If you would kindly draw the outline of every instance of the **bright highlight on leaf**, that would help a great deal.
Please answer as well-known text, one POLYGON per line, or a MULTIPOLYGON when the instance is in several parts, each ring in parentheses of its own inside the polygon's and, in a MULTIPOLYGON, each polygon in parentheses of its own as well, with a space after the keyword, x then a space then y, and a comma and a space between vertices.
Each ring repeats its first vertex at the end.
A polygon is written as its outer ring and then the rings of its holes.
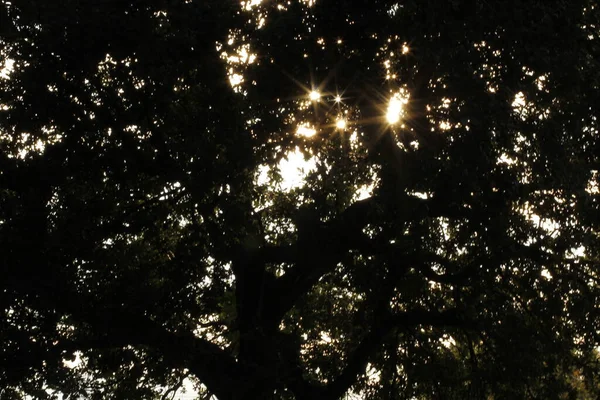
POLYGON ((321 96, 319 92, 315 91, 311 91, 309 95, 310 100, 314 101, 318 101, 319 100, 321 96))
POLYGON ((406 104, 407 100, 400 97, 399 94, 395 94, 390 100, 387 110, 386 119, 389 124, 394 124, 400 121, 401 116, 404 104, 406 104))

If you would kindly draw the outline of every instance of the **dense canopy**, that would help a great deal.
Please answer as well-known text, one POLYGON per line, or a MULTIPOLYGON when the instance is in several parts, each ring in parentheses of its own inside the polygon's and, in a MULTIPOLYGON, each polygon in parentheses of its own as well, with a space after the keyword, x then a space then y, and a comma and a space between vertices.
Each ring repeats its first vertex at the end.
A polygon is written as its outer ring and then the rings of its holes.
POLYGON ((600 195, 598 186, 600 165, 600 8, 595 0, 494 1, 372 0, 187 0, 109 1, 0 0, 0 398, 168 399, 181 394, 180 387, 194 385, 197 398, 225 400, 276 399, 594 399, 600 396, 600 195))

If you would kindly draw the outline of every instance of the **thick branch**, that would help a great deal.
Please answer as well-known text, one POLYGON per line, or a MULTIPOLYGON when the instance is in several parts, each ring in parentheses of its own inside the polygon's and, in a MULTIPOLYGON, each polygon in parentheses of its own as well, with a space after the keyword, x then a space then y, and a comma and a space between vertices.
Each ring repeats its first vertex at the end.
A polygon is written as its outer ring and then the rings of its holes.
POLYGON ((189 332, 179 333, 170 332, 166 328, 144 316, 114 308, 108 309, 92 306, 88 303, 71 302, 67 307, 70 314, 76 319, 90 325, 97 334, 95 338, 87 338, 71 344, 75 346, 79 345, 84 348, 98 348, 114 346, 137 345, 147 346, 161 352, 167 361, 175 367, 187 368, 223 400, 232 399, 235 385, 234 379, 243 379, 243 372, 232 357, 218 346, 189 332))
POLYGON ((276 246, 266 245, 261 247, 258 251, 257 258, 261 263, 268 264, 294 263, 296 256, 297 246, 293 245, 286 245, 276 246))
MULTIPOLYGON (((390 250, 387 245, 378 238, 374 239, 368 237, 362 230, 370 222, 377 222, 377 217, 382 211, 377 197, 372 197, 353 204, 340 214, 339 217, 325 224, 314 224, 304 231, 299 233, 299 238, 295 245, 285 247, 265 248, 260 251, 262 262, 290 262, 294 266, 275 282, 267 297, 273 313, 270 318, 277 321, 293 306, 300 296, 308 292, 321 277, 335 268, 349 250, 355 249, 367 254, 381 254, 381 252, 390 250)), ((397 220, 397 224, 401 225, 403 221, 416 216, 454 216, 459 212, 443 201, 436 198, 424 200, 413 196, 404 195, 401 202, 397 204, 398 211, 394 216, 397 220)), ((398 256, 404 259, 402 252, 398 256)))
POLYGON ((427 278, 435 282, 456 285, 463 285, 468 283, 470 279, 475 277, 481 265, 493 262, 497 264, 502 261, 497 258, 493 258, 488 256, 477 259, 464 266, 461 266, 455 262, 436 254, 429 253, 424 255, 418 254, 410 257, 412 265, 427 278), (455 272, 437 273, 430 264, 438 264, 443 267, 446 271, 457 271, 455 272))
POLYGON ((295 262, 293 267, 277 280, 270 295, 274 302, 273 318, 278 320, 294 305, 298 298, 307 292, 323 275, 332 270, 347 251, 360 243, 365 243, 366 238, 362 231, 370 217, 375 212, 376 204, 374 198, 370 198, 355 203, 346 209, 339 217, 325 225, 314 224, 310 229, 304 232, 299 232, 299 236, 295 250, 295 262))

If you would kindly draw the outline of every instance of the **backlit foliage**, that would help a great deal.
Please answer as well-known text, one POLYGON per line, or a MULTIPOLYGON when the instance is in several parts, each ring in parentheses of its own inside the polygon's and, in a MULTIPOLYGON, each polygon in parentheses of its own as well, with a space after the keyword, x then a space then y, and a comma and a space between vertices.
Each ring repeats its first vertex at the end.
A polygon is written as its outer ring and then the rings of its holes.
POLYGON ((598 192, 600 142, 597 105, 600 101, 599 9, 593 0, 481 2, 297 0, 98 2, 0 1, 0 248, 2 255, 0 290, 0 398, 176 398, 183 386, 205 399, 473 399, 596 398, 598 394, 600 201, 598 192))

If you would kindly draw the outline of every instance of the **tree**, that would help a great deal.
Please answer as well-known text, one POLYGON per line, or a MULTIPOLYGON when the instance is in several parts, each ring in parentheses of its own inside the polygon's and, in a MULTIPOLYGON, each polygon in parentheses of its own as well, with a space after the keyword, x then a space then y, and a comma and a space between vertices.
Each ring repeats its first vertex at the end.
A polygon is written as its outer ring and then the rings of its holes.
POLYGON ((0 3, 0 58, 6 62, 0 80, 0 244, 2 248, 0 398, 69 396, 91 398, 170 398, 186 377, 194 380, 205 399, 339 399, 352 392, 366 399, 475 399, 596 398, 598 394, 600 216, 598 182, 600 143, 597 106, 600 102, 599 9, 594 0, 509 2, 344 0, 241 1, 14 1, 0 3), (292 154, 307 160, 303 183, 285 187, 280 166, 292 154))

